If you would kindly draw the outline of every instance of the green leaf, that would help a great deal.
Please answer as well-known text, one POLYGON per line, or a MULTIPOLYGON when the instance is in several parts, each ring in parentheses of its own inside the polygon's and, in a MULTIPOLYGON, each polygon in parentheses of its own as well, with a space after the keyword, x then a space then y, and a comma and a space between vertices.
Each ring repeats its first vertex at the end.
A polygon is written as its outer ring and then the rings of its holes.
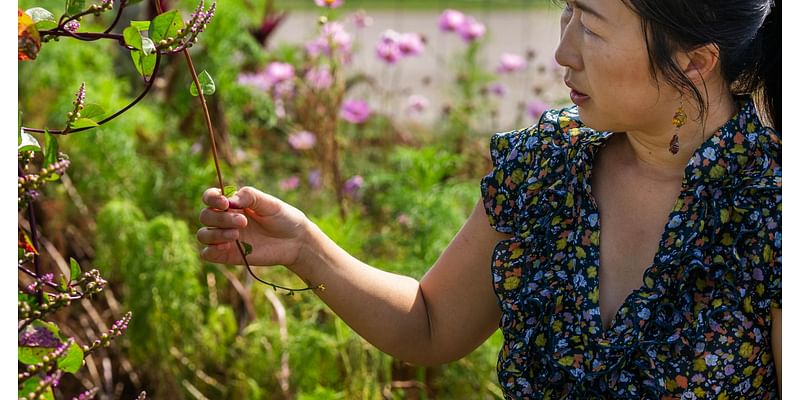
POLYGON ((18 147, 18 152, 29 151, 40 151, 41 147, 39 143, 35 137, 27 133, 28 132, 21 131, 20 135, 20 139, 18 147))
POLYGON ((47 20, 36 23, 35 26, 38 31, 49 30, 56 28, 58 25, 57 23, 53 21, 52 21, 47 20))
MULTIPOLYGON (((131 21, 130 26, 135 28, 141 32, 142 31, 148 31, 150 26, 151 22, 147 20, 143 21, 131 21)), ((129 0, 126 5, 132 5, 133 3, 129 0)), ((140 1, 142 0, 138 0, 136 2, 140 1)))
POLYGON ((225 186, 223 193, 225 197, 229 197, 233 196, 236 192, 238 190, 236 186, 232 185, 228 185, 230 186, 225 186))
POLYGON ((66 291, 68 286, 68 283, 64 275, 60 275, 59 286, 59 287, 62 291, 66 291))
POLYGON ((135 50, 137 51, 131 51, 131 57, 137 70, 144 78, 148 78, 152 75, 155 68, 156 54, 150 54, 144 55, 142 51, 135 50))
POLYGON ((38 23, 42 22, 46 22, 48 21, 54 23, 56 22, 54 15, 49 11, 43 8, 39 7, 35 7, 27 10, 24 12, 30 16, 34 23, 36 23, 38 29, 38 23))
POLYGON ((245 256, 246 256, 252 253, 253 247, 250 243, 245 242, 241 242, 244 248, 244 252, 245 256))
POLYGON ((58 143, 54 136, 49 133, 50 132, 45 131, 45 139, 44 154, 43 165, 47 166, 52 164, 58 161, 58 155, 59 151, 58 147, 58 143))
POLYGON ((89 103, 84 106, 83 110, 81 110, 81 114, 82 118, 86 118, 95 121, 101 120, 105 113, 105 111, 102 107, 98 105, 93 103, 89 103))
POLYGON ((79 264, 78 263, 74 258, 70 258, 70 281, 72 281, 77 280, 81 273, 81 269, 79 264))
POLYGON ((157 43, 161 40, 169 37, 173 37, 177 36, 177 30, 184 27, 184 23, 178 11, 176 10, 170 10, 155 17, 149 27, 149 38, 153 40, 153 42, 157 43))
POLYGON ((66 0, 66 13, 69 15, 73 15, 79 13, 84 10, 85 6, 85 0, 66 0))
MULTIPOLYGON (((209 96, 214 94, 216 89, 215 84, 212 78, 209 73, 204 69, 198 76, 199 83, 201 88, 204 95, 209 96)), ((192 96, 199 96, 194 80, 190 88, 190 92, 192 96)))
MULTIPOLYGON (((29 394, 34 392, 38 387, 42 379, 38 376, 33 376, 22 383, 22 387, 18 391, 18 398, 27 398, 29 394)), ((48 400, 54 400, 52 389, 49 385, 42 393, 41 398, 48 400)))
POLYGON ((123 32, 123 37, 126 44, 138 50, 142 50, 142 37, 140 32, 137 28, 133 26, 128 26, 130 27, 125 28, 123 32))
POLYGON ((58 359, 57 368, 65 372, 72 373, 73 374, 79 370, 82 365, 84 358, 84 353, 79 345, 73 342, 67 349, 62 357, 58 359))
POLYGON ((91 119, 82 117, 83 118, 78 118, 77 120, 70 124, 70 129, 77 129, 84 128, 100 126, 96 122, 91 119))

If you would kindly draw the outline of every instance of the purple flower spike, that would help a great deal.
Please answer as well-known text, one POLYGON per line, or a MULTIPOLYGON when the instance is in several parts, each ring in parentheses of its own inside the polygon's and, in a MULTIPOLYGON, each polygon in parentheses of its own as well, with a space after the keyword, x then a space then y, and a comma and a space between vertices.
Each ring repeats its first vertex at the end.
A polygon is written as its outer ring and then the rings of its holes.
POLYGON ((342 0, 315 0, 315 4, 320 7, 332 8, 336 8, 342 5, 344 1, 342 0))
POLYGON ((80 22, 76 20, 71 20, 64 25, 64 29, 69 32, 74 33, 78 32, 77 31, 80 27, 80 22))
POLYGON ((90 400, 94 399, 98 391, 98 390, 97 386, 93 388, 88 390, 73 398, 73 400, 90 400))
POLYGON ((465 19, 465 15, 461 12, 456 10, 450 9, 446 9, 440 16, 438 22, 439 27, 442 31, 449 32, 454 32, 464 23, 465 19))
POLYGON ((349 122, 356 124, 360 124, 364 122, 369 118, 371 111, 367 102, 360 100, 346 100, 343 104, 340 113, 341 118, 349 122))
POLYGON ((29 327, 19 335, 19 346, 30 347, 36 347, 55 348, 61 345, 61 343, 50 330, 44 327, 29 327))

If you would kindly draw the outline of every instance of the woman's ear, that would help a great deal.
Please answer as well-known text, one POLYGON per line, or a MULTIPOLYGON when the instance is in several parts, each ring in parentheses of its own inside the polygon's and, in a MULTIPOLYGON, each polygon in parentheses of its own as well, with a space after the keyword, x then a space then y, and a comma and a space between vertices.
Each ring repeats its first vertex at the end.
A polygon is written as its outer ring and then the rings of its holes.
POLYGON ((707 44, 695 48, 684 53, 678 53, 678 64, 682 69, 685 75, 695 84, 700 84, 713 80, 713 75, 719 64, 719 47, 714 44, 707 44))

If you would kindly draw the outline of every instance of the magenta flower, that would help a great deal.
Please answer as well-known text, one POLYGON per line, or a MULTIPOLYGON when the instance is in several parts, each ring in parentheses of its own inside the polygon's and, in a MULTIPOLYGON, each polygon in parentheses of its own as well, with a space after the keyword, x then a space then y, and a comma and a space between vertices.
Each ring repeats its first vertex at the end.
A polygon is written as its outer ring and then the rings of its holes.
POLYGON ((349 61, 352 48, 352 38, 350 34, 344 30, 344 26, 338 22, 331 22, 323 25, 320 35, 305 45, 306 52, 312 57, 316 57, 322 54, 332 57, 331 45, 332 43, 337 54, 341 55, 346 62, 349 61))
POLYGON ((280 181, 279 184, 280 189, 284 191, 289 191, 297 189, 299 187, 300 179, 295 175, 294 175, 280 181))
POLYGON ((425 111, 429 106, 430 102, 427 98, 421 95, 411 95, 408 99, 408 108, 407 108, 409 112, 417 113, 421 113, 425 111))
POLYGON ((291 147, 296 150, 308 150, 314 147, 316 143, 316 138, 315 134, 304 130, 292 134, 288 136, 288 141, 291 147))
POLYGON ((401 34, 393 30, 385 30, 383 33, 376 47, 376 55, 382 60, 390 64, 394 64, 404 55, 400 47, 400 42, 401 34))
POLYGON ((548 110, 552 108, 547 104, 539 100, 535 100, 528 103, 527 108, 527 112, 529 116, 533 119, 538 121, 542 114, 548 110))
POLYGON ((364 122, 369 118, 371 111, 367 102, 360 100, 347 100, 343 102, 340 113, 341 118, 351 123, 360 124, 364 122))
POLYGON ((438 22, 439 27, 442 31, 449 32, 453 32, 457 31, 460 26, 464 23, 465 19, 465 15, 461 12, 456 10, 450 9, 446 9, 440 16, 438 22))
POLYGON ((408 33, 404 33, 400 35, 398 43, 400 50, 404 56, 413 56, 418 55, 422 53, 425 47, 424 39, 420 34, 412 32, 408 33))
POLYGON ((266 76, 273 84, 290 80, 295 76, 294 68, 291 64, 280 62, 272 62, 267 66, 266 71, 266 76))
POLYGON ((463 23, 458 26, 457 30, 459 34, 464 41, 471 42, 483 36, 486 31, 486 27, 481 23, 471 16, 467 16, 463 23))
POLYGON ((368 16, 363 9, 360 9, 354 13, 351 17, 353 23, 356 28, 361 29, 372 25, 373 21, 372 17, 368 16))
POLYGON ((240 74, 237 78, 237 83, 244 86, 249 86, 260 90, 267 91, 269 90, 272 84, 268 76, 264 72, 266 71, 262 71, 257 73, 244 73, 240 74))
POLYGON ((364 182, 364 178, 359 175, 355 175, 347 180, 343 185, 343 190, 344 194, 351 197, 355 197, 359 191, 363 186, 364 182))
POLYGON ((332 85, 333 81, 333 77, 331 73, 330 68, 326 65, 316 67, 309 69, 305 75, 305 80, 308 85, 313 88, 319 90, 327 89, 332 85))
POLYGON ((501 55, 500 64, 497 69, 497 73, 512 73, 524 69, 526 66, 526 62, 521 55, 513 54, 509 53, 505 53, 501 55))
POLYGON ((68 22, 64 25, 64 29, 69 32, 74 33, 80 28, 80 22, 76 20, 73 20, 68 22))
POLYGON ((315 3, 317 6, 329 8, 336 8, 342 5, 344 1, 342 0, 315 0, 315 3))
POLYGON ((495 83, 491 85, 488 87, 490 93, 498 97, 504 97, 507 92, 507 87, 501 83, 495 83))

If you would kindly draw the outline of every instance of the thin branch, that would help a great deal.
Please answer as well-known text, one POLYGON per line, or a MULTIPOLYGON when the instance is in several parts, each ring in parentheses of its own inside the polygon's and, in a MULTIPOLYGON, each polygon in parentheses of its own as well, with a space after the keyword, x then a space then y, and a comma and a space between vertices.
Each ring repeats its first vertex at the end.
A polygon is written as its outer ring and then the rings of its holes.
POLYGON ((109 33, 116 25, 119 21, 121 17, 122 13, 124 9, 127 5, 127 0, 121 0, 115 18, 111 24, 104 32, 105 33, 109 33))
MULTIPOLYGON (((150 79, 146 81, 146 85, 142 92, 130 103, 126 106, 110 116, 105 118, 97 123, 98 126, 105 124, 128 110, 134 106, 145 97, 151 88, 159 71, 161 55, 160 53, 156 53, 156 59, 154 69, 150 79)), ((48 133, 56 135, 63 135, 75 133, 91 129, 96 127, 85 127, 72 130, 47 130, 48 133)), ((31 128, 24 127, 22 128, 25 132, 38 133, 45 133, 44 129, 31 128)))
MULTIPOLYGON (((30 230, 31 234, 31 244, 34 249, 34 270, 35 274, 34 276, 37 281, 41 283, 40 264, 40 259, 38 247, 36 222, 35 215, 33 208, 35 201, 30 199, 27 206, 27 210, 30 230)), ((37 296, 41 305, 44 301, 43 293, 41 285, 37 285, 37 296)), ((22 166, 18 165, 18 175, 23 178, 26 176, 22 168, 22 166)))
POLYGON ((56 28, 51 30, 44 30, 40 31, 40 35, 44 36, 46 35, 62 37, 69 37, 84 41, 95 41, 101 39, 112 39, 118 42, 122 46, 131 49, 127 44, 125 44, 123 35, 114 33, 98 32, 89 32, 75 33, 62 29, 56 28))

